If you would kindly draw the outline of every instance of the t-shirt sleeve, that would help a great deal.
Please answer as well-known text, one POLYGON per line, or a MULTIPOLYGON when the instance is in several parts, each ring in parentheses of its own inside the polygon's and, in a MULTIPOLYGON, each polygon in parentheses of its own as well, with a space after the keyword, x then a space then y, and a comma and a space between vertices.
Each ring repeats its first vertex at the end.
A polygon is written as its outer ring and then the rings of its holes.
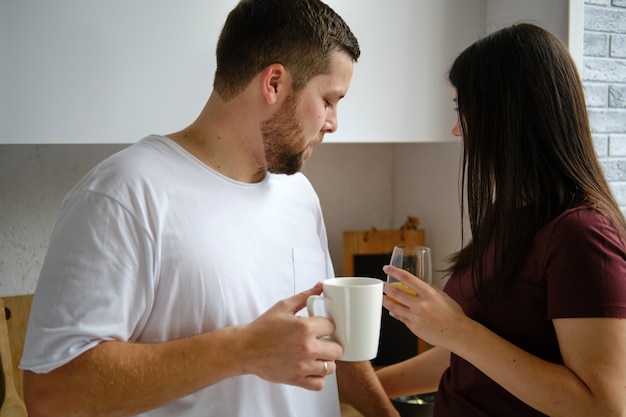
POLYGON ((575 211, 561 219, 555 226, 551 236, 546 259, 546 267, 548 299, 547 312, 548 318, 615 317, 626 318, 626 262, 623 243, 609 220, 596 210, 584 209, 575 211))
POLYGON ((103 341, 112 340, 128 341, 148 315, 152 301, 151 290, 153 271, 151 263, 153 247, 149 235, 132 214, 111 197, 95 192, 82 190, 64 201, 41 272, 31 311, 22 360, 20 366, 38 373, 46 373, 65 364, 103 341))

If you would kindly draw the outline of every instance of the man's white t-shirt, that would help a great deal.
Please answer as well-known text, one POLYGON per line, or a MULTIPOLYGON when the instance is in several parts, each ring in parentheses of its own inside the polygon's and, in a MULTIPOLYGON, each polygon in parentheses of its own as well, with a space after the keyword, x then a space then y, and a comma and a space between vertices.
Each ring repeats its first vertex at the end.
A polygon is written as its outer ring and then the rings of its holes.
MULTIPOLYGON (((33 303, 21 367, 39 373, 46 373, 64 364, 103 341, 110 340, 149 343, 171 340, 253 321, 278 301, 311 287, 317 282, 333 276, 325 229, 317 195, 304 175, 267 175, 261 183, 250 184, 234 181, 209 168, 166 137, 150 136, 103 161, 81 180, 65 198, 43 267, 33 303)), ((271 416, 326 417, 340 415, 336 381, 333 374, 327 378, 325 390, 318 392, 268 382, 255 376, 243 376, 228 379, 168 405, 141 415, 153 417, 194 416, 271 416)))

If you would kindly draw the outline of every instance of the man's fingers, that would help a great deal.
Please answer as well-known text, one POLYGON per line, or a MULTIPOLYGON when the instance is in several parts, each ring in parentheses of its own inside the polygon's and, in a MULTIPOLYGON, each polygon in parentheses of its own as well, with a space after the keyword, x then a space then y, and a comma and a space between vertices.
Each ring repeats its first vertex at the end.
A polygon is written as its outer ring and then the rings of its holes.
POLYGON ((306 307, 307 300, 309 296, 314 295, 320 295, 322 291, 322 285, 319 281, 315 286, 309 289, 299 293, 291 297, 285 299, 276 304, 272 309, 289 313, 294 314, 306 307))

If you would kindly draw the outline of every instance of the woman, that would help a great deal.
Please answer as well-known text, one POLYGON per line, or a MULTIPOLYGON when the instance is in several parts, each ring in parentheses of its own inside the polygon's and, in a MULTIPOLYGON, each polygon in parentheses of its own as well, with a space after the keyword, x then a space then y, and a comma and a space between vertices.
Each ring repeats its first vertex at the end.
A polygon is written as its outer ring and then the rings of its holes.
POLYGON ((595 154, 585 107, 582 85, 574 63, 563 44, 550 33, 534 25, 520 24, 500 30, 474 43, 455 60, 449 75, 458 105, 458 121, 452 133, 463 138, 464 146, 462 185, 472 238, 451 260, 450 277, 443 292, 392 266, 383 268, 416 292, 416 297, 386 284, 385 293, 400 303, 385 299, 384 306, 419 337, 436 347, 418 356, 377 372, 390 397, 438 391, 434 416, 626 416, 626 319, 626 234, 626 223, 610 191, 595 154))

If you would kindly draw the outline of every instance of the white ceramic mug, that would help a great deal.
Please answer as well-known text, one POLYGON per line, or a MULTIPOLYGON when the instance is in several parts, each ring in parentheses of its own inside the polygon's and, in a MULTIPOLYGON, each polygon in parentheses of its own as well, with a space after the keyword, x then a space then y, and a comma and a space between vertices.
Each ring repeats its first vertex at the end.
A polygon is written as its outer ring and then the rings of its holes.
POLYGON ((377 278, 357 277, 340 277, 323 281, 323 296, 310 296, 307 301, 307 308, 310 316, 326 316, 335 323, 335 332, 330 337, 343 347, 342 361, 356 361, 369 360, 375 358, 377 354, 380 332, 383 291, 383 282, 377 278), (324 314, 317 313, 315 307, 318 302, 322 302, 324 309, 324 314))

